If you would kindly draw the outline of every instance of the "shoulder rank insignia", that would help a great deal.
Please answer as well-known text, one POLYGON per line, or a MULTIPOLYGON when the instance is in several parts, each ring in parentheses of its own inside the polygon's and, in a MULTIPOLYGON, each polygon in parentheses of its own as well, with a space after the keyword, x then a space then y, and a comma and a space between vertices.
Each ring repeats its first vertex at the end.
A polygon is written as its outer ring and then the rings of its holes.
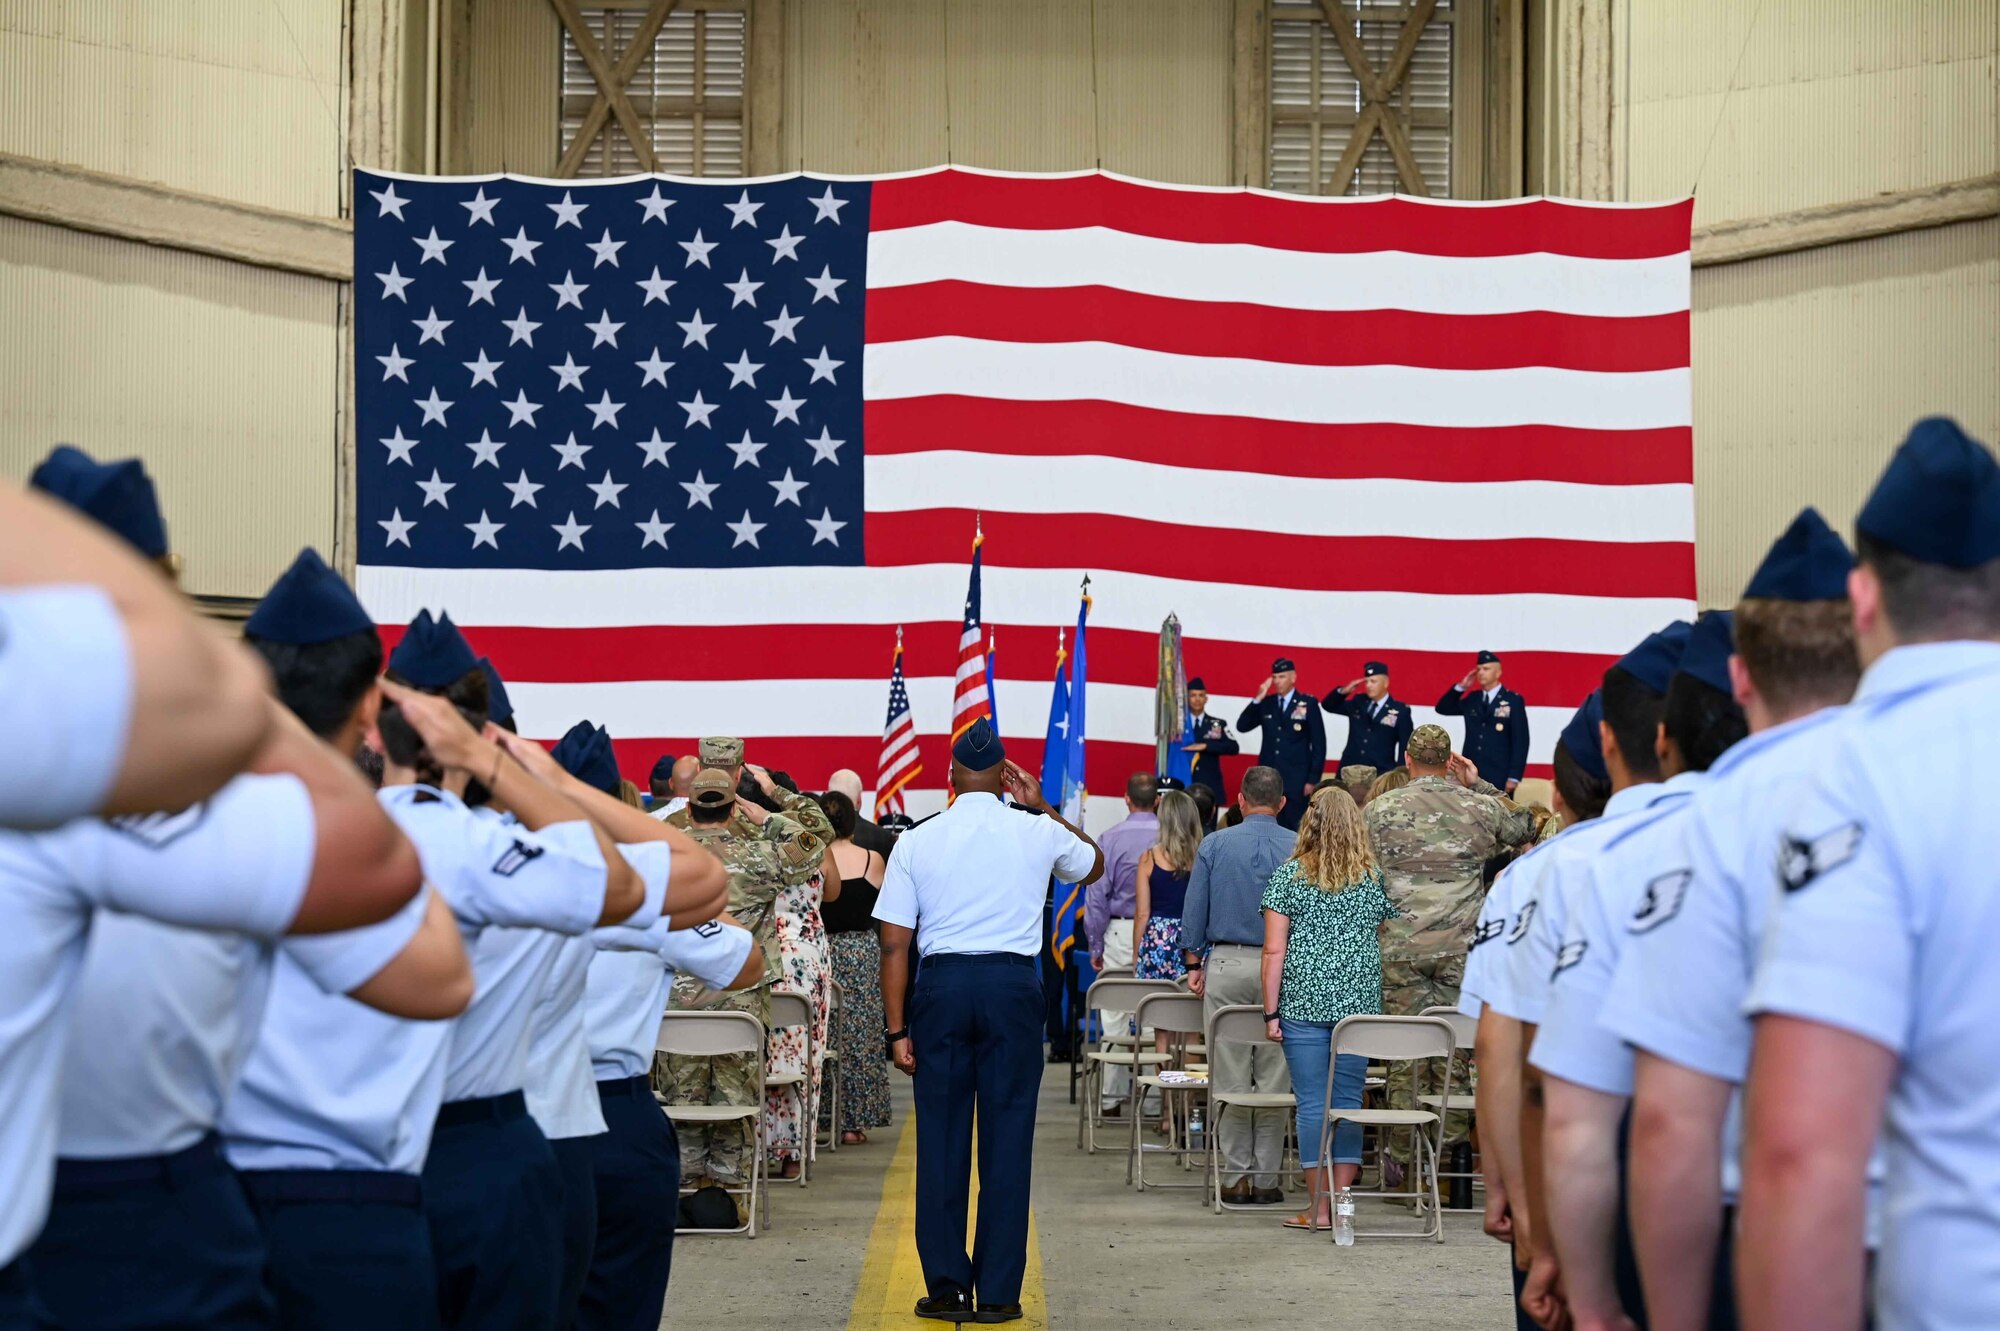
POLYGON ((1649 882, 1628 926, 1629 933, 1642 934, 1660 926, 1673 918, 1682 906, 1692 877, 1691 870, 1681 869, 1661 875, 1649 882))
POLYGON ((1859 822, 1849 822, 1810 840, 1786 834, 1779 850, 1778 874, 1785 891, 1789 893, 1802 890, 1820 876, 1848 862, 1857 852, 1863 838, 1863 830, 1859 822))

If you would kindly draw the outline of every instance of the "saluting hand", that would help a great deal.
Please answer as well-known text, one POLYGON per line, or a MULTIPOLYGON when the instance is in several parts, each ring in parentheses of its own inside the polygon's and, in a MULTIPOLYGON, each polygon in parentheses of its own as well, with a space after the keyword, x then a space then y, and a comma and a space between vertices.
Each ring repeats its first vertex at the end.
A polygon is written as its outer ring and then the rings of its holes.
POLYGON ((441 766, 484 777, 493 772, 498 753, 495 746, 475 732, 453 703, 443 697, 414 690, 384 678, 380 685, 386 697, 397 704, 402 714, 423 741, 430 754, 441 766))
POLYGON ((1275 676, 1267 676, 1265 680, 1261 683, 1257 691, 1256 700, 1260 701, 1272 691, 1275 685, 1275 676))
POLYGON ((1015 802, 1030 808, 1045 810, 1048 806, 1038 778, 1011 760, 1003 760, 1002 784, 1015 802))
POLYGON ((769 810, 738 795, 735 802, 738 812, 754 825, 762 826, 772 816, 769 810))
POLYGON ((1477 667, 1468 671, 1458 686, 1461 692, 1470 692, 1477 685, 1477 667))
POLYGON ((756 764, 744 763, 744 770, 748 772, 761 790, 768 796, 776 798, 779 788, 767 769, 756 764))
POLYGON ((1447 774, 1450 778, 1468 789, 1473 787, 1480 778, 1476 765, 1463 755, 1455 753, 1448 758, 1447 774))
POLYGON ((1356 689, 1362 688, 1365 683, 1365 677, 1357 677, 1346 684, 1338 692, 1345 694, 1353 693, 1356 689))

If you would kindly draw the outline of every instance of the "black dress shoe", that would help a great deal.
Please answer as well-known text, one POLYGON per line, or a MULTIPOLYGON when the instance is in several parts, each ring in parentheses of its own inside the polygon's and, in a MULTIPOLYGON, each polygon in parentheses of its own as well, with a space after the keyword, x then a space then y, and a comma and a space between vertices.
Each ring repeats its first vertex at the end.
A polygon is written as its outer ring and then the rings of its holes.
POLYGON ((979 1303, 974 1321, 984 1324, 1000 1323, 1019 1319, 1024 1315, 1020 1303, 997 1304, 979 1303))
POLYGON ((975 1309, 970 1295, 965 1290, 951 1289, 942 1293, 919 1299, 914 1307, 915 1315, 921 1318, 954 1322, 969 1322, 975 1319, 975 1309))
POLYGON ((1251 1204, 1260 1205, 1273 1205, 1282 1204, 1285 1200, 1285 1195, 1281 1188, 1270 1188, 1268 1189, 1256 1189, 1249 1200, 1251 1204))

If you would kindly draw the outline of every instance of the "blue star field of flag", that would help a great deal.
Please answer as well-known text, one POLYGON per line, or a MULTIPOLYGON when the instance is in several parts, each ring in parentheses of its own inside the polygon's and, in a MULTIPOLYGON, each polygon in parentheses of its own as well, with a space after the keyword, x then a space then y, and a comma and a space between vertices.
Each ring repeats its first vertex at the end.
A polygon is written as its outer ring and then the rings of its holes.
POLYGON ((862 358, 869 185, 795 178, 710 185, 646 178, 597 185, 512 179, 427 180, 356 173, 356 294, 359 562, 437 568, 591 569, 831 565, 863 563, 862 358))

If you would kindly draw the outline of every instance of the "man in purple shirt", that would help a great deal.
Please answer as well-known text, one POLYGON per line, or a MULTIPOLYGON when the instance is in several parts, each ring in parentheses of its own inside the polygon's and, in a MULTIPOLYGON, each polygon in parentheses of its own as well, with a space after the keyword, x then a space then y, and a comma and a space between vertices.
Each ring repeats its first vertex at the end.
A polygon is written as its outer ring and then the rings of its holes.
MULTIPOLYGON (((1086 890, 1085 923, 1094 968, 1131 971, 1135 959, 1134 918, 1136 907, 1136 879, 1139 860, 1157 842, 1157 779, 1150 773, 1132 773, 1126 787, 1127 817, 1098 838, 1104 855, 1104 874, 1086 890)), ((1102 1081, 1104 1113, 1115 1118, 1129 1092, 1130 1074, 1125 1068, 1106 1067, 1102 1081)), ((1130 1013, 1105 1009, 1101 1014, 1106 1030, 1129 1030, 1130 1013)))

